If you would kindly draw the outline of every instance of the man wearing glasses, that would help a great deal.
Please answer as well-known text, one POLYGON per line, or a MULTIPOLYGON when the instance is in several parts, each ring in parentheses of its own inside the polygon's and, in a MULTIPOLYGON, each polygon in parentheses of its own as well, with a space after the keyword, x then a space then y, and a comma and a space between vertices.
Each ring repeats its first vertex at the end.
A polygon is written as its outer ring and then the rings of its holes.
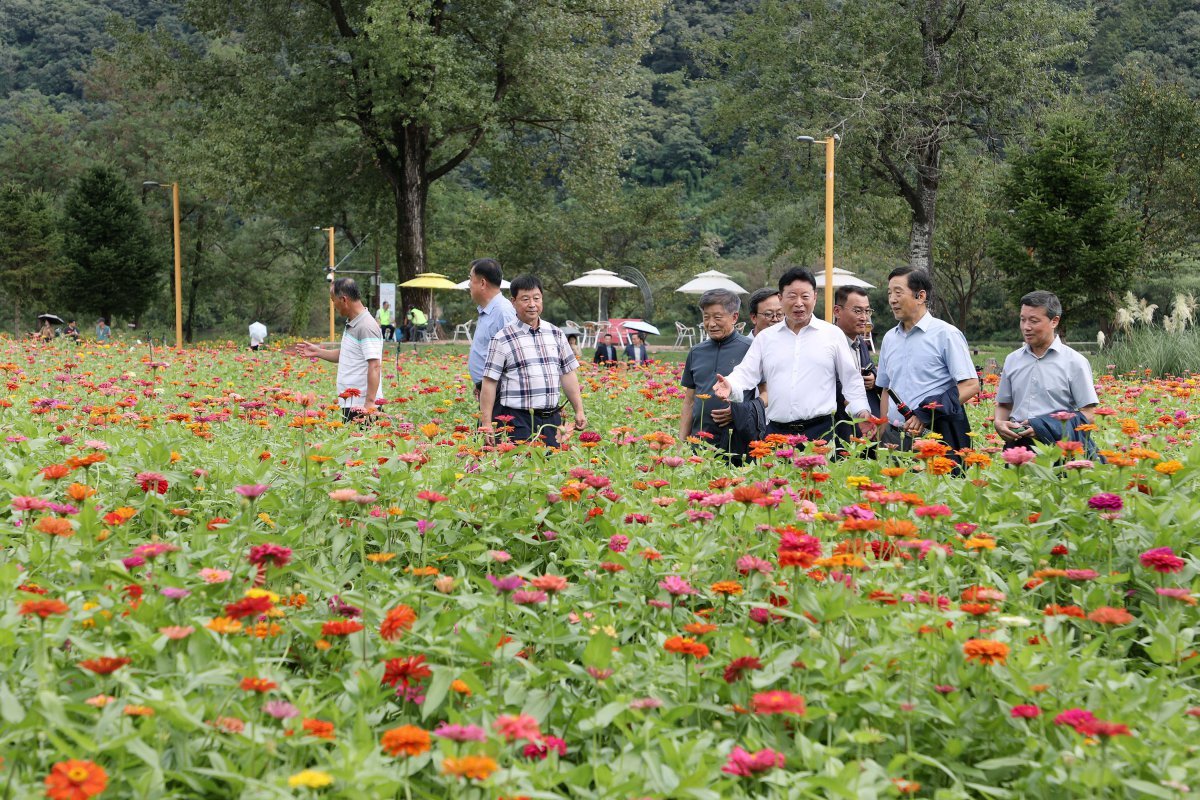
POLYGON ((865 420, 859 426, 860 435, 869 438, 875 435, 875 425, 866 418, 871 414, 860 370, 846 343, 845 336, 836 326, 813 317, 816 300, 816 282, 810 271, 793 266, 778 280, 785 320, 768 328, 758 335, 740 364, 726 377, 719 374, 713 388, 717 397, 727 400, 732 394, 750 389, 762 382, 766 384, 767 432, 828 440, 833 436, 837 385, 840 379, 852 415, 865 420))
POLYGON ((748 303, 750 322, 753 327, 750 336, 755 336, 767 328, 783 320, 784 316, 779 292, 773 288, 762 288, 751 294, 748 303))
MULTIPOLYGON (((871 349, 867 336, 873 313, 866 290, 855 286, 841 286, 835 292, 834 323, 845 335, 847 344, 862 374, 862 380, 872 415, 878 417, 880 406, 880 390, 875 385, 876 366, 872 361, 871 349)), ((853 434, 853 424, 845 405, 845 397, 839 382, 838 393, 837 433, 840 440, 844 441, 853 434)))

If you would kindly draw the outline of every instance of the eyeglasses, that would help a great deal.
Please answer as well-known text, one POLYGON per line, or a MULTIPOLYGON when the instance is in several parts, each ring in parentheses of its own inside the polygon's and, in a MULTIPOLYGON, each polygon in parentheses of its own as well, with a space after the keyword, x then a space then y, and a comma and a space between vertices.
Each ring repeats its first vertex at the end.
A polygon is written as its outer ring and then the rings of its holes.
POLYGON ((780 311, 766 311, 756 312, 755 316, 760 316, 769 320, 781 320, 785 316, 783 311, 779 310, 780 311))
POLYGON ((871 317, 873 314, 873 309, 869 308, 855 308, 849 309, 854 315, 862 317, 871 317))

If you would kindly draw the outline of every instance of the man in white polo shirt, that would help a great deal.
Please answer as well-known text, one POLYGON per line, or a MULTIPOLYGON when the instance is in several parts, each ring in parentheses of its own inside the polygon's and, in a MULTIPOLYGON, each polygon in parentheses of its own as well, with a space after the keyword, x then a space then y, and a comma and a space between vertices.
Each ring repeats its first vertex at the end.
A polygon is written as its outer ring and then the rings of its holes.
POLYGON ((339 402, 343 412, 343 422, 364 415, 373 415, 376 410, 376 402, 383 397, 381 385, 381 363, 383 343, 381 328, 363 304, 356 282, 350 278, 339 278, 332 283, 330 291, 335 311, 348 319, 339 347, 323 348, 311 342, 301 342, 296 349, 301 356, 318 358, 338 364, 337 387, 339 402))

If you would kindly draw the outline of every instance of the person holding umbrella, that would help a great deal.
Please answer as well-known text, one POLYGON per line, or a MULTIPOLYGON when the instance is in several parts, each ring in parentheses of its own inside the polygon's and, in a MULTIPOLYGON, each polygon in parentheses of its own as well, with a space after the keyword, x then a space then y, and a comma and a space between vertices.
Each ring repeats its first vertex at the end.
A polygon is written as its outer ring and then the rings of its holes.
POLYGON ((37 337, 38 339, 47 344, 54 338, 54 333, 48 318, 41 318, 42 325, 38 332, 37 337))

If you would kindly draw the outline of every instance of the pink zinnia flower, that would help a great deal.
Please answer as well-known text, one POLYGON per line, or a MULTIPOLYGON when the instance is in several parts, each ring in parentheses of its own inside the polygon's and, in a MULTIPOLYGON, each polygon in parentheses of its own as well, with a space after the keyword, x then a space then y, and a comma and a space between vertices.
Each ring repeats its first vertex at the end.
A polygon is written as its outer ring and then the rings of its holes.
POLYGON ((480 726, 443 723, 432 731, 434 736, 461 743, 469 741, 484 742, 487 738, 486 732, 480 726))
POLYGON ((1001 453, 1001 457, 1007 464, 1018 467, 1024 464, 1034 461, 1037 455, 1027 447, 1014 447, 1005 449, 1001 453))
POLYGON ((630 541, 628 537, 621 534, 613 534, 610 538, 608 545, 608 547, 612 552, 619 553, 625 552, 628 547, 630 541))
POLYGON ((658 584, 661 589, 674 596, 685 595, 693 595, 698 593, 698 590, 693 587, 684 579, 678 576, 671 575, 658 584))
POLYGON ((270 486, 265 484, 254 484, 252 485, 241 485, 234 487, 234 491, 240 495, 249 499, 256 499, 260 497, 269 490, 270 486))
POLYGON ((731 752, 726 763, 722 768, 722 772, 741 777, 750 777, 777 768, 783 768, 786 759, 782 753, 767 748, 751 753, 739 746, 735 746, 731 752))
POLYGON ((228 582, 233 575, 230 571, 210 568, 204 568, 199 571, 199 575, 207 584, 216 584, 228 582))
POLYGON ((748 575, 753 572, 757 572, 764 575, 770 574, 774 570, 774 566, 769 561, 753 555, 748 554, 739 558, 736 563, 736 567, 739 573, 743 575, 748 575))
POLYGON ((548 597, 547 593, 543 591, 537 590, 535 591, 517 591, 513 593, 512 598, 514 603, 521 605, 539 604, 547 601, 548 597))
POLYGON ((526 745, 523 749, 523 755, 527 758, 536 758, 542 760, 546 759, 551 751, 555 752, 561 757, 567 755, 567 749, 565 741, 557 737, 551 736, 547 736, 542 739, 541 743, 531 743, 526 745))
POLYGON ((1160 573, 1176 573, 1182 571, 1186 564, 1184 560, 1176 555, 1171 547, 1160 547, 1148 550, 1140 555, 1140 561, 1143 566, 1160 573))
POLYGON ((522 714, 518 715, 500 715, 493 724, 493 728, 508 742, 524 739, 533 742, 541 741, 542 736, 538 721, 530 715, 522 714))
POLYGON ((1010 715, 1014 718, 1021 718, 1030 719, 1037 718, 1041 713, 1040 707, 1033 705, 1016 705, 1010 711, 1010 715))
POLYGON ((1084 709, 1076 708, 1072 708, 1059 713, 1053 720, 1054 724, 1059 725, 1065 725, 1078 729, 1080 725, 1096 721, 1096 718, 1093 713, 1084 709))
POLYGON ((195 631, 192 626, 166 626, 158 629, 159 633, 170 640, 179 640, 185 638, 195 631))

